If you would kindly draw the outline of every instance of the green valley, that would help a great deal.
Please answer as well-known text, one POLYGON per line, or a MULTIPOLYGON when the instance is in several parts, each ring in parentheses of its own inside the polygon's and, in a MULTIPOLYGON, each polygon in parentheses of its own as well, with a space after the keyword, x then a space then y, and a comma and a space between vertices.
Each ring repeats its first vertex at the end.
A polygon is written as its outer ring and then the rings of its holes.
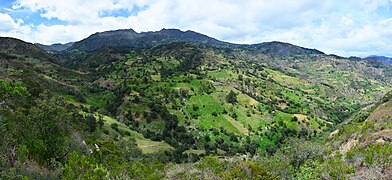
POLYGON ((67 49, 48 52, 32 44, 9 38, 0 38, 0 142, 5 142, 0 145, 0 179, 219 179, 365 179, 369 178, 386 179, 392 175, 391 113, 392 65, 375 59, 347 58, 325 54, 317 50, 304 48, 286 43, 276 42, 247 45, 226 43, 195 32, 169 29, 153 32, 137 33, 131 29, 96 33, 81 41, 69 44, 67 49))

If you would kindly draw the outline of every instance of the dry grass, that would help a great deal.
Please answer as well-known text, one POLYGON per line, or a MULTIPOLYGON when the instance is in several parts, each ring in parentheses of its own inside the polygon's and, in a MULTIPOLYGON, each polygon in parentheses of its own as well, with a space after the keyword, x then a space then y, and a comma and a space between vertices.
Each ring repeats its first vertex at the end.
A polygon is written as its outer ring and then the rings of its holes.
POLYGON ((375 121, 392 120, 392 100, 380 105, 373 113, 372 112, 368 118, 369 121, 375 121))

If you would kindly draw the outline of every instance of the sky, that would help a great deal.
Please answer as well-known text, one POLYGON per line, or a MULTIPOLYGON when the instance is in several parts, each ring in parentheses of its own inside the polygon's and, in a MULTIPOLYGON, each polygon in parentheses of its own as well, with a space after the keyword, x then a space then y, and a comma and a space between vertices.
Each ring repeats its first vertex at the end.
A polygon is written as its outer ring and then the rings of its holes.
POLYGON ((183 30, 192 30, 225 41, 244 44, 250 44, 271 41, 282 41, 305 47, 318 49, 326 53, 344 56, 354 56, 365 57, 371 55, 377 55, 392 56, 392 0, 0 0, 0 36, 7 37, 14 37, 28 42, 48 44, 57 43, 63 43, 81 40, 96 32, 119 29, 127 29, 131 28, 138 32, 147 31, 157 31, 163 28, 177 28, 183 30))

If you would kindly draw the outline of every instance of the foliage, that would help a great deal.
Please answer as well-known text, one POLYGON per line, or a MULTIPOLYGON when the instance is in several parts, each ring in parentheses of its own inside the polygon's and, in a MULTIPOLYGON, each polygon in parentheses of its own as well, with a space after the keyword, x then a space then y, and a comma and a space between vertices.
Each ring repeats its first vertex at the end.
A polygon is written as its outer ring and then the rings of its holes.
POLYGON ((23 86, 19 83, 16 83, 14 84, 10 82, 0 80, 0 99, 5 99, 16 96, 28 96, 30 95, 27 90, 27 88, 23 86))
MULTIPOLYGON (((222 45, 211 40, 201 37, 189 32, 186 38, 202 38, 191 44, 171 41, 179 32, 168 30, 134 43, 135 48, 121 47, 94 47, 92 52, 71 51, 48 54, 32 45, 10 41, 0 52, 0 78, 10 80, 0 82, 0 179, 59 179, 278 179, 326 179, 365 178, 383 179, 390 165, 391 149, 388 134, 391 128, 388 116, 371 116, 380 106, 390 101, 390 93, 372 107, 363 108, 375 102, 391 88, 391 68, 378 63, 343 58, 325 55, 315 50, 309 50, 283 43, 269 43, 245 46, 222 45), (328 136, 330 130, 336 130, 335 135, 328 136)), ((115 43, 126 43, 122 40, 102 39, 95 35, 89 41, 103 40, 96 44, 115 43)), ((383 109, 388 113, 388 105, 383 109)))
POLYGON ((238 102, 237 98, 237 94, 231 90, 229 94, 227 95, 226 100, 228 103, 232 103, 233 104, 238 102))

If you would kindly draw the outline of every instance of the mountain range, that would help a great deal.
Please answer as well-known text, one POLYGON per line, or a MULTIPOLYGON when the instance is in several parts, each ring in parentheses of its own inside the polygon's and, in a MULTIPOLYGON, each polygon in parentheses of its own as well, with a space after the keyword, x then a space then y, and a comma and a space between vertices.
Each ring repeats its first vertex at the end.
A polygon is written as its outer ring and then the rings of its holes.
POLYGON ((392 64, 392 58, 383 56, 378 56, 375 55, 367 57, 370 58, 381 60, 386 62, 392 64))
POLYGON ((70 43, 60 44, 62 43, 57 43, 50 45, 45 45, 37 43, 35 45, 46 51, 50 52, 54 52, 63 51, 70 47, 75 43, 71 42, 68 42, 70 43))
POLYGON ((318 50, 275 41, 249 45, 224 42, 196 32, 173 29, 138 33, 131 29, 96 33, 78 42, 50 45, 34 44, 11 38, 0 38, 0 130, 2 134, 0 149, 0 178, 71 179, 129 178, 134 179, 231 179, 235 178, 256 179, 267 179, 318 178, 387 179, 392 174, 391 115, 392 66, 387 59, 380 57, 358 58, 347 58, 326 54, 318 50))

